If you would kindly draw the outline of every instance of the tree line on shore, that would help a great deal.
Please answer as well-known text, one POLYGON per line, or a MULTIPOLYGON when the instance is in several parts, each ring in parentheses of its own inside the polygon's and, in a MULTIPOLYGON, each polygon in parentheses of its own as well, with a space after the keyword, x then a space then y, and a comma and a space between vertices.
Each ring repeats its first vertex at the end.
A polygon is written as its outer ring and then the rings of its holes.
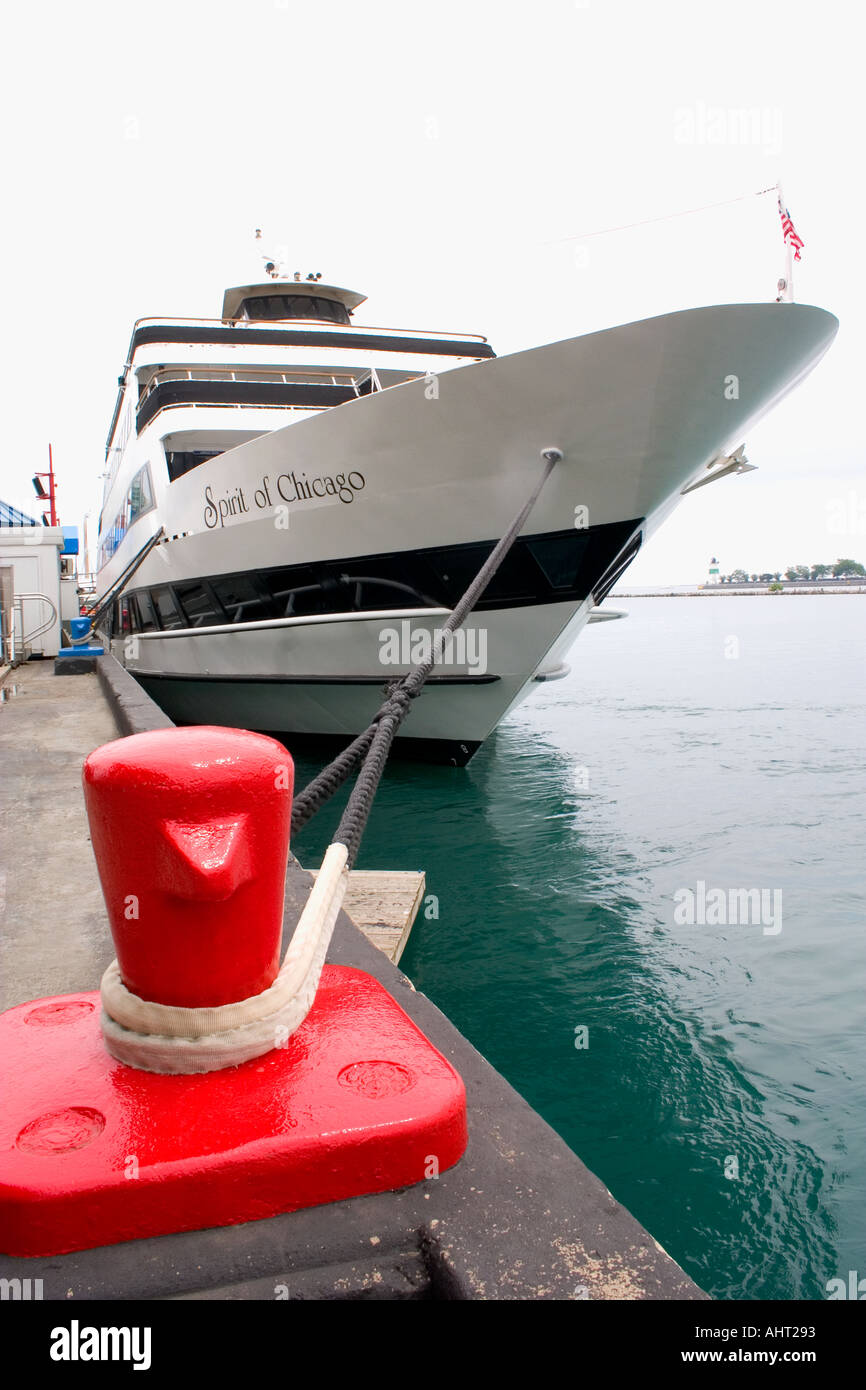
MULTIPOLYGON (((840 559, 833 564, 795 565, 788 567, 784 572, 784 578, 792 582, 799 581, 815 582, 831 578, 866 578, 866 567, 853 559, 840 559)), ((748 573, 742 569, 736 569, 727 575, 720 575, 720 583, 725 584, 760 583, 780 582, 783 577, 783 572, 748 573)))

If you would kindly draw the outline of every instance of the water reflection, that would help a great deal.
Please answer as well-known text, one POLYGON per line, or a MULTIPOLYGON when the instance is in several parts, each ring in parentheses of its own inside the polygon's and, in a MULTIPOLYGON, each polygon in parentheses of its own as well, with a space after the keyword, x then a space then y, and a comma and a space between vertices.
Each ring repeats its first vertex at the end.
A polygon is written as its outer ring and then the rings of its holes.
MULTIPOLYGON (((719 1298, 819 1298, 836 1270, 833 1221, 825 1199, 835 1180, 807 1142, 778 1130, 776 1082, 743 1066, 741 1034, 759 1056, 767 1042, 761 1021, 717 1016, 707 1002, 740 986, 744 966, 735 954, 712 965, 674 930, 640 844, 603 843, 595 802, 582 771, 554 742, 515 723, 504 725, 465 771, 395 764, 386 773, 364 841, 358 868, 426 869, 428 896, 403 957, 402 967, 547 1120, 704 1288, 719 1298)), ((332 806, 300 834, 294 848, 304 863, 317 861, 339 816, 332 806)), ((299 787, 316 768, 298 763, 299 787)), ((808 1099, 784 1096, 788 1108, 808 1099)))

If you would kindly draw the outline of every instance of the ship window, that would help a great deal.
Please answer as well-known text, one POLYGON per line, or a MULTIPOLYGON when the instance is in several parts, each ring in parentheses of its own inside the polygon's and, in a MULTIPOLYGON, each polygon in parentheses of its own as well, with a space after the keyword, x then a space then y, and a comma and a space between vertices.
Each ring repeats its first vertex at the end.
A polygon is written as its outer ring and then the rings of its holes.
POLYGON ((154 502, 148 466, 146 464, 135 476, 129 490, 128 499, 129 525, 154 506, 154 502))
POLYGON ((350 316, 345 306, 340 302, 317 296, 283 294, 247 298, 242 301, 240 313, 252 320, 292 320, 315 319, 340 324, 350 324, 350 316))
MULTIPOLYGON (((444 592, 444 605, 450 607, 456 603, 474 578, 492 549, 489 545, 470 544, 449 550, 438 549, 427 553, 426 558, 438 582, 435 589, 444 592)), ((503 559, 498 570, 482 595, 486 602, 524 601, 538 593, 541 586, 541 578, 537 567, 523 545, 518 543, 503 559)))
POLYGON ((249 578, 243 575, 213 578, 210 582, 215 594, 228 615, 228 620, 234 622, 251 621, 272 616, 270 600, 266 603, 249 578))
POLYGON ((351 561, 341 567, 338 575, 334 569, 334 576, 345 582, 346 609, 356 611, 412 607, 441 606, 439 599, 418 588, 421 572, 416 560, 411 559, 408 565, 401 555, 376 557, 370 560, 351 561))
POLYGON ((442 606, 451 607, 463 593, 479 570, 489 551, 489 547, 473 545, 459 547, 449 550, 438 549, 429 551, 425 557, 434 575, 437 589, 442 595, 442 606))
POLYGON ((273 601, 270 616, 276 618, 314 615, 341 610, 344 605, 342 601, 341 587, 335 580, 324 577, 321 569, 305 566, 294 566, 290 569, 272 570, 262 576, 270 590, 273 601))
POLYGON ((181 628, 184 624, 178 610, 170 589, 166 588, 158 588, 150 591, 152 601, 156 611, 159 627, 163 630, 169 630, 181 628))
POLYGON ((119 599, 115 601, 114 610, 113 632, 122 635, 127 635, 131 630, 129 603, 128 599, 119 599))
POLYGON ((224 616, 206 587, 201 582, 175 585, 175 595, 184 613, 188 626, 193 627, 208 626, 224 622, 224 616))
POLYGON ((377 366, 376 370, 382 389, 414 380, 424 379, 424 372, 391 369, 377 366))
POLYGON ((553 590, 570 589, 574 587, 577 569, 585 550, 588 530, 576 530, 573 535, 541 538, 527 541, 528 548, 543 571, 553 590))
POLYGON ((101 542, 99 549, 99 562, 100 568, 108 561, 118 548, 128 529, 136 520, 155 506, 149 470, 147 463, 134 477, 126 496, 123 507, 118 515, 112 528, 101 542))
POLYGON ((149 632, 155 629, 157 624, 150 597, 146 592, 140 592, 130 597, 133 631, 149 632))
POLYGON ((169 477, 173 481, 195 468, 224 452, 221 448, 216 450, 192 451, 166 451, 166 459, 169 477))
POLYGON ((642 542, 642 533, 638 533, 623 549, 604 573, 593 590, 593 599, 597 605, 601 603, 608 593, 628 567, 640 549, 642 542))

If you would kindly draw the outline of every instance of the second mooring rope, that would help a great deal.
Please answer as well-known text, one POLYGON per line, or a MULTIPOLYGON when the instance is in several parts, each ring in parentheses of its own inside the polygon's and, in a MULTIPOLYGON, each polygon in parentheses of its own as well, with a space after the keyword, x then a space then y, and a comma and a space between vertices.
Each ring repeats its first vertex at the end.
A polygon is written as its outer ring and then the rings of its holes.
POLYGON ((334 793, 360 764, 361 769, 335 835, 335 843, 344 843, 348 851, 348 868, 354 865, 363 832, 391 745, 409 710, 412 700, 418 696, 451 636, 463 623, 485 590, 512 546, 555 466, 563 458, 560 450, 552 448, 541 451, 545 467, 531 494, 445 622, 430 657, 412 667, 408 673, 388 685, 386 699, 367 728, 303 789, 295 799, 292 816, 292 833, 297 833, 334 793))

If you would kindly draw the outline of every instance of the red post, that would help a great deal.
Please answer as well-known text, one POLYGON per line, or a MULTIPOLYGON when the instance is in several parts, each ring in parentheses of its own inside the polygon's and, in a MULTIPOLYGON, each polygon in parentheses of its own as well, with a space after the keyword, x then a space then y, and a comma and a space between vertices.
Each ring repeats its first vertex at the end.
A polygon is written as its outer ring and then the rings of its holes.
POLYGON ((52 528, 58 524, 55 501, 55 481, 54 477, 52 445, 49 443, 49 512, 52 528))
POLYGON ((88 756, 83 769, 84 792, 93 845, 123 983, 137 997, 160 1004, 195 1008, 235 1003, 262 992, 272 984, 279 969, 285 878, 288 853, 293 783, 293 760, 282 745, 265 736, 235 729, 199 726, 143 733, 106 744, 88 756))
MULTIPOLYGON (((36 486, 37 479, 48 478, 49 482, 47 497, 49 504, 49 524, 53 527, 59 525, 59 519, 56 508, 56 487, 53 466, 53 457, 52 446, 49 442, 49 471, 45 473, 36 473, 33 479, 37 494, 40 498, 45 498, 46 494, 41 485, 36 486)), ((43 523, 45 518, 43 512, 43 523)))

